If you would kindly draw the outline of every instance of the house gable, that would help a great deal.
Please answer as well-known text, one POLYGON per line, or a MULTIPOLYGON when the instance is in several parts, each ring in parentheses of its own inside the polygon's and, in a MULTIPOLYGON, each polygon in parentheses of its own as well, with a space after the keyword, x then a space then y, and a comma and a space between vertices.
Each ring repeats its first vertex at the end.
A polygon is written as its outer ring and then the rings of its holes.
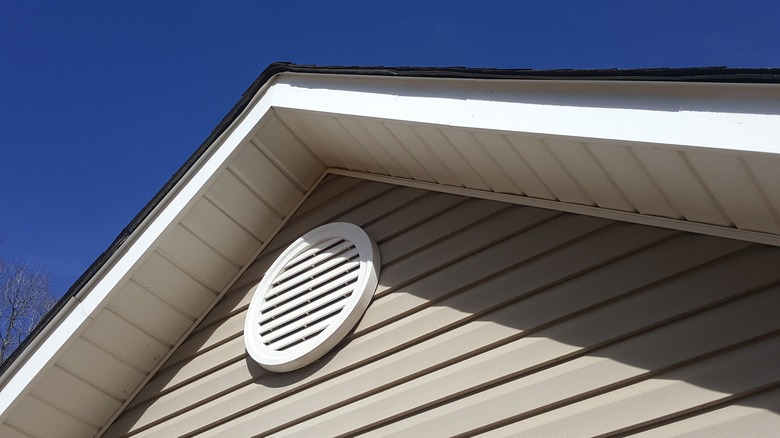
MULTIPOLYGON (((399 78, 379 76, 382 69, 357 72, 288 66, 271 66, 204 145, 62 301, 58 310, 0 376, 0 426, 24 435, 46 435, 46 431, 31 431, 41 414, 61 420, 53 423, 62 436, 100 433, 181 344, 225 292, 232 287, 326 172, 339 173, 599 217, 685 230, 774 245, 778 245, 778 136, 777 85, 770 84, 773 72, 752 72, 754 83, 664 82, 674 75, 658 74, 650 83, 618 73, 611 75, 504 74, 499 82, 480 75, 442 71, 439 78, 426 78, 425 70, 389 72, 399 78), (54 389, 74 396, 63 400, 54 389)), ((704 71, 698 81, 727 81, 704 71)))

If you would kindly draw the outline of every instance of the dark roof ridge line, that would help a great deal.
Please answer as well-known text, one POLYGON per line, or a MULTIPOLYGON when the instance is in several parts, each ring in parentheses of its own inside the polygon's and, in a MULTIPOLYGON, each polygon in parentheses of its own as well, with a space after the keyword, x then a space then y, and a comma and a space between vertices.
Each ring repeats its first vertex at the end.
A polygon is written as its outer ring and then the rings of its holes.
POLYGON ((274 69, 276 73, 288 72, 303 73, 375 76, 418 77, 488 79, 566 80, 647 81, 670 82, 710 82, 733 83, 780 83, 780 68, 733 68, 722 66, 678 68, 590 69, 552 69, 544 70, 522 69, 474 68, 456 66, 448 67, 418 67, 406 66, 396 67, 374 66, 328 66, 306 65, 281 62, 270 64, 266 71, 274 69))

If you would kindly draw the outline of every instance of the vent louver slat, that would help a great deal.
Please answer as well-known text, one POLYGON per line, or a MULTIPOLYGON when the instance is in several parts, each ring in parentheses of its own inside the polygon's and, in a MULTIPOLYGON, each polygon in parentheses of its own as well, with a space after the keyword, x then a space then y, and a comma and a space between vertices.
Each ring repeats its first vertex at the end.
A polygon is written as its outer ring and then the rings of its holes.
POLYGON ((347 223, 332 223, 308 232, 288 247, 273 264, 255 289, 245 324, 245 345, 250 356, 267 369, 274 371, 290 371, 301 367, 319 358, 340 341, 354 326, 367 308, 378 282, 379 254, 377 246, 361 228, 347 223))
POLYGON ((282 272, 283 272, 296 266, 302 262, 302 261, 314 256, 325 249, 328 249, 339 243, 344 242, 344 239, 338 238, 334 238, 332 239, 328 239, 315 245, 313 245, 305 251, 304 251, 299 255, 290 260, 290 261, 282 272))
POLYGON ((353 290, 354 281, 357 277, 357 273, 353 272, 345 285, 339 281, 334 288, 325 289, 320 293, 310 298, 308 295, 303 295, 293 302, 289 302, 289 306, 280 307, 267 314, 262 315, 262 318, 259 324, 262 335, 265 331, 274 330, 278 327, 298 317, 302 314, 309 312, 327 302, 329 297, 338 296, 342 296, 349 293, 353 290))
POLYGON ((298 338, 304 337, 311 332, 317 331, 316 328, 330 323, 329 318, 339 312, 344 306, 344 300, 349 297, 342 296, 336 298, 335 302, 316 309, 305 317, 295 321, 295 324, 290 324, 272 332, 266 337, 270 338, 266 344, 271 348, 279 349, 282 346, 277 346, 280 341, 293 335, 298 338))
MULTIPOLYGON (((279 351, 282 351, 305 340, 310 339, 324 330, 330 323, 328 320, 330 318, 324 318, 324 319, 305 327, 301 327, 298 331, 294 332, 295 336, 286 336, 281 339, 277 339, 273 341, 273 348, 279 351)), ((333 315, 325 315, 329 317, 333 315)), ((336 315, 337 313, 332 314, 336 315)))
POLYGON ((356 264, 348 270, 332 278, 327 279, 327 282, 310 287, 302 288, 296 292, 287 294, 276 300, 265 308, 260 310, 260 320, 264 321, 269 318, 275 318, 302 303, 312 301, 324 294, 326 294, 335 289, 355 281, 359 276, 359 264, 356 264))
POLYGON ((333 312, 341 309, 345 306, 343 302, 350 294, 335 296, 323 303, 318 303, 306 312, 302 312, 286 323, 272 329, 261 326, 260 333, 265 339, 269 339, 266 345, 269 345, 277 339, 290 333, 312 324, 324 315, 328 315, 333 312))
POLYGON ((353 261, 357 255, 357 251, 355 250, 332 258, 321 264, 313 267, 308 271, 302 273, 281 285, 273 288, 269 290, 263 310, 275 306, 280 301, 291 295, 296 295, 303 291, 313 289, 346 271, 349 271, 359 267, 359 261, 353 261))
POLYGON ((327 242, 318 246, 311 255, 300 260, 297 263, 288 265, 286 269, 277 277, 274 283, 275 287, 281 285, 286 282, 289 278, 320 264, 330 258, 335 254, 340 254, 354 246, 350 243, 337 238, 335 243, 327 242))

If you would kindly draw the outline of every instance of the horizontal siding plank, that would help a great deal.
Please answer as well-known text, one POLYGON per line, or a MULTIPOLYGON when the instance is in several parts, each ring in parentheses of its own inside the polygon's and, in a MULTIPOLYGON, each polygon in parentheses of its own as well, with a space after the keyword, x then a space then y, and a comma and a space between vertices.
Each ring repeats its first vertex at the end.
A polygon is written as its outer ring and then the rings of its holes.
POLYGON ((384 244, 392 238, 415 228, 421 224, 425 223, 468 200, 468 198, 460 196, 445 194, 433 194, 429 192, 409 203, 386 212, 370 223, 365 224, 365 230, 376 241, 384 244))
POLYGON ((608 433, 636 424, 717 401, 730 395, 777 381, 777 369, 780 365, 780 339, 775 338, 711 358, 707 360, 659 375, 655 378, 609 392, 526 420, 495 431, 490 435, 499 436, 515 435, 544 437, 554 435, 581 434, 592 436, 608 433), (721 380, 728 383, 728 392, 710 387, 703 387, 690 383, 699 379, 721 380))
POLYGON ((694 416, 688 416, 683 419, 657 427, 650 428, 631 435, 638 437, 661 436, 670 436, 690 438, 726 438, 739 436, 762 437, 775 437, 780 429, 780 404, 780 389, 776 388, 736 400, 737 405, 729 405, 694 416))
MULTIPOLYGON (((375 296, 390 293, 412 281, 451 263, 496 243, 527 227, 531 227, 557 216, 557 212, 547 210, 535 209, 512 208, 507 210, 503 210, 459 232, 456 239, 445 239, 415 252, 413 256, 408 256, 382 270, 375 296), (516 229, 509 224, 518 225, 516 229)), ((596 219, 591 222, 605 227, 609 222, 596 219)))
POLYGON ((181 360, 186 359, 210 349, 242 333, 245 316, 246 314, 242 313, 233 316, 218 324, 192 334, 177 350, 168 360, 166 367, 177 363, 181 360))
POLYGON ((395 236, 382 244, 382 257, 383 267, 398 261, 403 257, 419 249, 445 238, 495 214, 507 207, 494 202, 478 200, 469 200, 464 203, 440 214, 404 233, 395 236))
MULTIPOLYGON (((334 221, 339 221, 352 223, 363 227, 367 227, 384 216, 415 201, 426 193, 424 190, 400 187, 396 187, 369 201, 353 209, 347 211, 341 216, 334 218, 334 221)), ((381 240, 381 235, 370 234, 373 240, 377 241, 381 240)))

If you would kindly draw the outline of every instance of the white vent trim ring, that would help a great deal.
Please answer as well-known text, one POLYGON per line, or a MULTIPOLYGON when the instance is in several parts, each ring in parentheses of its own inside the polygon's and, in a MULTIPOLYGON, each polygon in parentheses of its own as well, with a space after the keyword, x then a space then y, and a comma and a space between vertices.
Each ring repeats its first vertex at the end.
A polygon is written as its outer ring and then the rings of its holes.
POLYGON ((376 243, 359 226, 344 222, 327 224, 310 231, 291 244, 276 260, 254 290, 244 326, 244 338, 247 351, 254 360, 270 371, 285 372, 300 368, 320 358, 345 337, 363 315, 371 300, 378 283, 380 256, 376 243))

